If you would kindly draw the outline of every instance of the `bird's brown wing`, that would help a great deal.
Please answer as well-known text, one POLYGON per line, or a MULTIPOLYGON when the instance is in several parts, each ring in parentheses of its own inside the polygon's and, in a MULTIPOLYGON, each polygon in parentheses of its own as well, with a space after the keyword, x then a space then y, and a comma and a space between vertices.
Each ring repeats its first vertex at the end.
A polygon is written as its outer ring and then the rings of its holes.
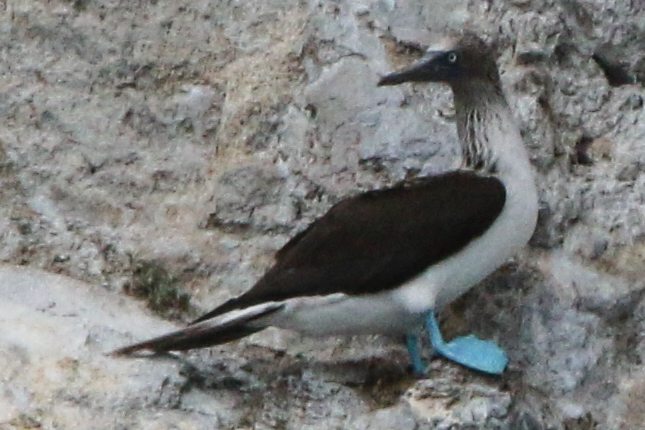
POLYGON ((403 183, 392 188, 368 192, 341 201, 302 232, 289 241, 276 255, 276 263, 248 292, 223 304, 195 321, 199 322, 232 310, 271 301, 280 301, 295 297, 325 295, 341 292, 352 295, 374 293, 394 288, 443 259, 457 252, 486 231, 502 211, 506 196, 504 185, 497 178, 481 176, 471 172, 459 171, 403 183))

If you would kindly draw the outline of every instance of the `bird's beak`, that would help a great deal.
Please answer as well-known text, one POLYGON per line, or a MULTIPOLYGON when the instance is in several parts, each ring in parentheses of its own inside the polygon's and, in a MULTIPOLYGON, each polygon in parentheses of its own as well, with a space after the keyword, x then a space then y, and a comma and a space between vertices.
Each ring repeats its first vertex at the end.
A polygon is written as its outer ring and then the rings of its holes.
POLYGON ((395 85, 406 82, 442 81, 446 79, 446 74, 448 71, 445 67, 443 57, 446 54, 445 51, 429 51, 417 62, 402 70, 381 77, 377 86, 384 86, 395 85))

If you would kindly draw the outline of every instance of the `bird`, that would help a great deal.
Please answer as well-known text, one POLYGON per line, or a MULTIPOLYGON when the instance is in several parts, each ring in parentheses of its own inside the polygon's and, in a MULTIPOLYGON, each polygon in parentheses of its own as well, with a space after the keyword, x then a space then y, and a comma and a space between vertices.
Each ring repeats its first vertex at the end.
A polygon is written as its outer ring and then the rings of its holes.
POLYGON ((534 173, 518 127, 504 94, 493 48, 476 34, 465 30, 444 38, 429 47, 419 60, 408 66, 380 77, 377 87, 409 83, 436 83, 448 85, 452 90, 458 139, 461 147, 461 163, 458 168, 441 173, 402 181, 390 187, 367 191, 341 200, 276 252, 274 265, 246 292, 225 302, 177 331, 117 349, 114 355, 130 355, 143 352, 156 353, 202 348, 234 341, 272 326, 314 336, 385 334, 405 339, 413 372, 422 376, 427 370, 420 349, 420 337, 425 329, 434 353, 473 370, 495 375, 503 374, 508 362, 507 354, 494 342, 469 335, 444 341, 437 319, 437 313, 503 264, 529 241, 537 223, 538 201, 534 173))

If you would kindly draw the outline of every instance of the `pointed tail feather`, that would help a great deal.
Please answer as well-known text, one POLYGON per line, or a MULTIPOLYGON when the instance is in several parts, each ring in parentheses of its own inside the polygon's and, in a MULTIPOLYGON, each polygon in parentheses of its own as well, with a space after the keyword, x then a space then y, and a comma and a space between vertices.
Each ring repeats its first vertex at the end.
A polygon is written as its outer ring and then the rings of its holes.
POLYGON ((285 304, 279 303, 268 303, 232 313, 230 317, 226 316, 220 321, 207 321, 189 326, 183 329, 164 335, 114 350, 110 355, 129 355, 141 351, 150 351, 155 353, 171 351, 180 351, 211 346, 225 343, 236 340, 262 330, 267 327, 259 325, 249 325, 249 323, 261 317, 266 316, 283 308, 285 304))

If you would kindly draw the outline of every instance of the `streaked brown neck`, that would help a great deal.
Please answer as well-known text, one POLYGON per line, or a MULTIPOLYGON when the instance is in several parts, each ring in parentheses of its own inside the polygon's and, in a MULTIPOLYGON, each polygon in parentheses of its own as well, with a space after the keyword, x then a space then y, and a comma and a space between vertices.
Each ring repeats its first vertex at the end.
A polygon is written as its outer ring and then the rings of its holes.
POLYGON ((497 160, 499 155, 496 150, 496 143, 492 141, 494 133, 493 127, 499 128, 503 126, 502 122, 511 117, 508 105, 502 91, 499 78, 487 80, 467 80, 456 82, 451 85, 453 90, 456 115, 458 136, 462 147, 463 161, 463 167, 487 173, 495 173, 497 160))

